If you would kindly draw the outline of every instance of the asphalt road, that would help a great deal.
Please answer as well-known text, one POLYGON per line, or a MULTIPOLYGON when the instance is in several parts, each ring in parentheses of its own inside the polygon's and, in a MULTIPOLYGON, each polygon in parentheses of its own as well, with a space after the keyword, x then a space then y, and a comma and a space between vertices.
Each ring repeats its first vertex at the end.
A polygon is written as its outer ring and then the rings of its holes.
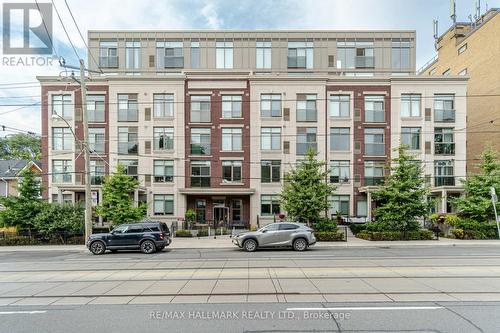
POLYGON ((123 252, 95 257, 88 252, 68 251, 0 252, 0 332, 228 332, 438 332, 500 332, 500 248, 473 246, 439 247, 409 247, 405 248, 378 247, 364 248, 315 248, 303 253, 284 250, 270 250, 246 253, 236 248, 210 249, 174 249, 148 256, 137 252, 123 252))

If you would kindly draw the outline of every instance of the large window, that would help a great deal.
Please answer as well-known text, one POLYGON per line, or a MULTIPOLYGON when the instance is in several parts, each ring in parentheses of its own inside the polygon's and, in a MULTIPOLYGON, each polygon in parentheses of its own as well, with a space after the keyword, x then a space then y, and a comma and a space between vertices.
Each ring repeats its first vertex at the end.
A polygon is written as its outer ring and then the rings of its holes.
POLYGON ((88 129, 89 133, 89 147, 91 151, 96 153, 101 154, 105 152, 105 128, 90 128, 88 129))
POLYGON ((223 95, 222 98, 222 118, 241 118, 242 116, 242 96, 240 95, 223 95))
POLYGON ((455 153, 454 132, 454 128, 435 128, 434 138, 435 144, 434 151, 435 155, 454 155, 455 153))
POLYGON ((384 129, 382 128, 365 128, 364 133, 365 155, 374 156, 381 156, 385 155, 385 150, 384 129))
POLYGON ((392 44, 392 70, 405 70, 411 69, 410 62, 410 41, 403 39, 393 39, 392 44))
POLYGON ((317 99, 316 95, 312 94, 307 95, 303 94, 297 94, 296 111, 297 121, 309 122, 313 122, 317 121, 317 108, 316 99, 317 99))
POLYGON ((454 168, 453 161, 449 160, 437 160, 434 162, 435 172, 435 186, 455 186, 454 168))
POLYGON ((257 41, 256 44, 256 68, 259 69, 269 69, 271 68, 272 50, 272 42, 270 41, 257 41))
POLYGON ((330 131, 330 150, 335 151, 349 151, 350 149, 350 129, 348 128, 331 128, 330 131))
POLYGON ((190 121, 194 123, 203 122, 211 122, 211 114, 210 110, 211 106, 211 102, 210 95, 192 95, 191 98, 191 110, 190 121))
POLYGON ((330 113, 330 117, 333 117, 346 118, 350 116, 350 96, 348 95, 331 95, 329 99, 330 113))
POLYGON ((136 127, 118 127, 118 154, 138 154, 138 135, 136 127))
POLYGON ((222 161, 222 173, 223 179, 221 180, 225 183, 240 183, 242 180, 242 161, 222 161))
POLYGON ((174 128, 172 127, 154 127, 154 150, 173 150, 174 148, 174 128))
POLYGON ((199 223, 204 223, 206 219, 206 200, 204 199, 196 199, 195 202, 196 217, 196 221, 199 223))
POLYGON ((168 68, 184 68, 183 41, 162 41, 156 43, 157 51, 157 69, 168 68))
POLYGON ((191 164, 191 187, 210 187, 210 161, 191 161, 190 166, 191 164))
POLYGON ((419 127, 405 127, 401 128, 401 143, 409 147, 409 149, 414 150, 419 150, 421 146, 420 142, 421 140, 421 128, 419 127))
POLYGON ((261 116, 264 117, 281 117, 281 94, 262 94, 260 103, 261 107, 261 116))
POLYGON ((222 150, 225 151, 241 151, 242 149, 242 129, 240 128, 222 128, 222 150))
POLYGON ((221 69, 232 69, 233 67, 233 42, 231 41, 217 41, 216 44, 216 68, 221 69))
POLYGON ((120 160, 117 162, 123 166, 125 170, 125 174, 137 180, 138 178, 138 160, 120 160))
POLYGON ((125 56, 126 68, 129 69, 139 69, 141 66, 141 59, 140 55, 141 49, 141 45, 140 41, 127 41, 125 44, 125 56))
POLYGON ((364 164, 364 185, 366 186, 370 186, 382 184, 384 180, 384 163, 381 161, 365 161, 364 164))
POLYGON ((211 144, 210 146, 211 137, 210 132, 211 132, 210 128, 191 128, 191 143, 190 145, 191 155, 211 155, 211 144))
POLYGON ((365 96, 365 122, 384 122, 385 120, 384 97, 385 96, 365 96))
POLYGON ((299 155, 306 155, 309 149, 311 149, 316 152, 317 150, 317 129, 312 127, 297 127, 297 131, 296 154, 299 155))
POLYGON ((374 55, 374 49, 372 41, 364 41, 344 40, 342 41, 337 41, 337 68, 347 69, 362 68, 373 68, 375 64, 374 55))
POLYGON ((190 48, 190 54, 191 68, 199 68, 200 66, 200 42, 198 41, 191 41, 190 48))
POLYGON ((331 206, 332 214, 336 214, 340 213, 343 216, 349 216, 350 208, 350 196, 348 195, 335 195, 331 197, 331 206))
POLYGON ((455 120, 454 97, 454 95, 434 95, 434 122, 454 122, 455 120))
POLYGON ((334 160, 330 162, 331 169, 330 174, 330 182, 333 183, 348 183, 350 178, 350 161, 346 160, 334 160))
POLYGON ((169 182, 173 182, 174 172, 174 161, 172 160, 154 160, 154 182, 160 183, 169 182))
POLYGON ((57 115, 66 119, 71 119, 73 116, 73 111, 72 98, 70 94, 64 94, 60 95, 52 95, 52 113, 57 115))
POLYGON ((138 121, 138 107, 137 94, 118 94, 118 121, 125 122, 134 122, 138 121))
POLYGON ((72 161, 70 160, 53 160, 52 163, 52 182, 55 183, 71 183, 72 181, 72 161))
POLYGON ((261 162, 261 182, 264 183, 278 183, 280 182, 281 174, 281 161, 279 160, 264 160, 262 161, 261 162))
POLYGON ((153 106, 154 110, 153 114, 155 118, 172 117, 174 116, 174 98, 173 94, 153 94, 153 106))
POLYGON ((63 128, 55 127, 53 128, 52 129, 52 149, 55 150, 72 150, 73 148, 73 138, 74 138, 70 128, 66 127, 63 128))
POLYGON ((264 150, 280 150, 281 148, 281 128, 279 127, 265 127, 261 128, 261 149, 264 150))
POLYGON ((100 41, 99 46, 99 67, 106 68, 118 68, 117 41, 100 41))
POLYGON ((100 160, 91 160, 90 163, 91 185, 100 185, 103 183, 105 175, 105 166, 104 161, 100 160))
POLYGON ((288 42, 288 68, 292 68, 313 69, 313 42, 301 41, 294 41, 292 42, 288 42))
POLYGON ((170 194, 165 195, 163 194, 155 194, 154 197, 154 214, 157 215, 172 215, 174 212, 174 195, 170 194))
POLYGON ((105 122, 105 95, 87 95, 86 105, 88 122, 93 123, 98 123, 105 122))
POLYGON ((279 195, 261 195, 261 214, 262 216, 266 216, 278 214, 280 213, 280 199, 279 195))
POLYGON ((421 95, 419 94, 402 94, 401 97, 401 117, 420 117, 421 113, 421 95))

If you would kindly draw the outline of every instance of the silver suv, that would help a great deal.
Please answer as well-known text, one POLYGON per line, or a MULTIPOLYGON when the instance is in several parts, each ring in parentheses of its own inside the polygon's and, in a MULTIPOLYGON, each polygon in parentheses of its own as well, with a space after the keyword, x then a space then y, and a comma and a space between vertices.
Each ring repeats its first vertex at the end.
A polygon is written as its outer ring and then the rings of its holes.
POLYGON ((255 251, 257 248, 270 247, 291 247, 297 251, 304 251, 311 245, 316 244, 316 239, 311 228, 299 223, 291 222, 280 222, 267 225, 254 232, 245 232, 233 236, 233 243, 243 249, 249 252, 255 251))

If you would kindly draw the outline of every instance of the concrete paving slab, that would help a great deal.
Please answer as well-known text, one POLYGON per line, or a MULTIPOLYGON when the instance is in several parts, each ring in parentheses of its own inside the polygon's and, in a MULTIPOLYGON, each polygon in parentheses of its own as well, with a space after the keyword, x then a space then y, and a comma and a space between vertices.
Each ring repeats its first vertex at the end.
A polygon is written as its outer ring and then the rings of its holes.
POLYGON ((424 284, 424 282, 427 283, 427 280, 420 282, 415 279, 405 278, 365 278, 362 280, 377 290, 383 293, 399 292, 418 293, 430 293, 438 291, 442 291, 424 284))
POLYGON ((166 304, 171 302, 174 297, 175 296, 137 296, 128 303, 131 304, 166 304))
POLYGON ((413 280, 420 283, 424 284, 424 283, 430 287, 440 291, 449 293, 454 292, 495 292, 500 291, 500 286, 490 284, 488 280, 486 279, 470 277, 466 278, 446 278, 441 278, 428 279, 422 278, 414 278, 413 280))
POLYGON ((221 269, 217 268, 213 268, 215 269, 202 269, 198 270, 192 274, 191 278, 194 279, 217 279, 219 276, 221 272, 221 269))
POLYGON ((61 298, 53 297, 47 297, 33 298, 29 297, 27 298, 23 298, 16 302, 9 305, 27 306, 26 305, 38 306, 42 306, 49 305, 52 303, 56 302, 56 301, 61 298))
POLYGON ((127 296, 104 296, 102 297, 98 297, 87 304, 94 304, 121 304, 119 305, 127 304, 135 297, 127 296))
POLYGON ((126 281, 124 282, 119 284, 114 288, 105 293, 107 294, 105 295, 138 295, 140 294, 154 283, 153 281, 126 281))
POLYGON ((202 296, 179 295, 177 296, 175 296, 171 303, 207 303, 208 301, 209 296, 208 295, 202 296))
POLYGON ((468 294, 462 293, 450 293, 450 295, 457 299, 461 301, 483 301, 487 302, 490 301, 500 301, 500 293, 466 293, 468 294))
POLYGON ((55 302, 50 305, 85 305, 94 300, 96 298, 94 297, 62 297, 55 302))
POLYGON ((57 286, 61 284, 59 283, 36 282, 32 283, 30 283, 26 286, 3 293, 2 292, 2 296, 20 296, 24 297, 29 296, 33 296, 41 292, 48 290, 57 286))
POLYGON ((225 267, 220 273, 219 279, 220 278, 247 278, 249 275, 249 269, 247 268, 229 268, 225 267))
POLYGON ((208 303, 246 303, 247 301, 247 296, 245 295, 211 295, 208 300, 208 303))
POLYGON ((207 294, 211 293, 214 286, 216 284, 216 280, 191 280, 186 283, 186 284, 179 292, 179 294, 207 294))
POLYGON ((390 294, 385 294, 392 299, 397 302, 415 302, 419 301, 430 302, 437 302, 435 301, 444 302, 456 301, 458 299, 448 294, 442 293, 428 293, 410 294, 404 293, 398 294, 394 294, 388 293, 390 294))
POLYGON ((278 282, 281 288, 282 292, 287 293, 318 293, 318 290, 315 285, 308 280, 304 279, 279 279, 278 282))
POLYGON ((393 302, 390 298, 383 294, 323 294, 323 295, 327 302, 337 303, 344 302, 393 302))
POLYGON ((89 286, 73 293, 73 295, 85 296, 102 295, 117 286, 117 282, 108 281, 104 281, 102 282, 95 282, 93 283, 89 286))
POLYGON ((248 295, 247 298, 247 302, 250 303, 277 303, 278 301, 277 296, 275 295, 265 294, 267 295, 248 295))
POLYGON ((167 294, 177 294, 186 283, 186 281, 182 280, 175 280, 173 281, 165 280, 163 281, 159 281, 155 282, 150 286, 144 290, 143 290, 141 294, 144 295, 167 294))
POLYGON ((92 282, 65 282, 55 287, 36 294, 38 296, 61 296, 70 295, 91 285, 92 285, 92 282))
POLYGON ((250 279, 248 283, 248 291, 250 294, 253 293, 274 293, 277 291, 273 282, 271 279, 264 279, 254 280, 250 279))
POLYGON ((213 290, 212 289, 212 293, 216 294, 220 294, 243 293, 248 293, 248 280, 240 279, 242 280, 218 280, 213 290))
POLYGON ((311 282, 318 288, 320 293, 364 293, 362 292, 370 293, 377 292, 377 290, 362 280, 357 278, 345 279, 341 278, 339 279, 311 279, 311 282))
POLYGON ((0 298, 0 306, 6 306, 16 302, 22 299, 20 298, 0 298))
POLYGON ((303 295, 295 295, 285 294, 285 298, 287 302, 324 302, 327 300, 321 294, 303 295))

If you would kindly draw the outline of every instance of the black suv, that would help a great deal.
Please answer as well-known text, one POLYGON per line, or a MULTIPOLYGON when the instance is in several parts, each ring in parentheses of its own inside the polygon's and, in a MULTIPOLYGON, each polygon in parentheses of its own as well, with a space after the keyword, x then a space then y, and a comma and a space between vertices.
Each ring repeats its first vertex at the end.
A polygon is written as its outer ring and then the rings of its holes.
POLYGON ((128 250, 139 249, 144 253, 149 254, 162 250, 171 243, 171 236, 167 225, 162 222, 142 222, 138 223, 132 223, 119 225, 109 233, 91 234, 88 239, 87 246, 92 253, 96 255, 102 254, 108 249, 112 252, 119 250, 128 250))

